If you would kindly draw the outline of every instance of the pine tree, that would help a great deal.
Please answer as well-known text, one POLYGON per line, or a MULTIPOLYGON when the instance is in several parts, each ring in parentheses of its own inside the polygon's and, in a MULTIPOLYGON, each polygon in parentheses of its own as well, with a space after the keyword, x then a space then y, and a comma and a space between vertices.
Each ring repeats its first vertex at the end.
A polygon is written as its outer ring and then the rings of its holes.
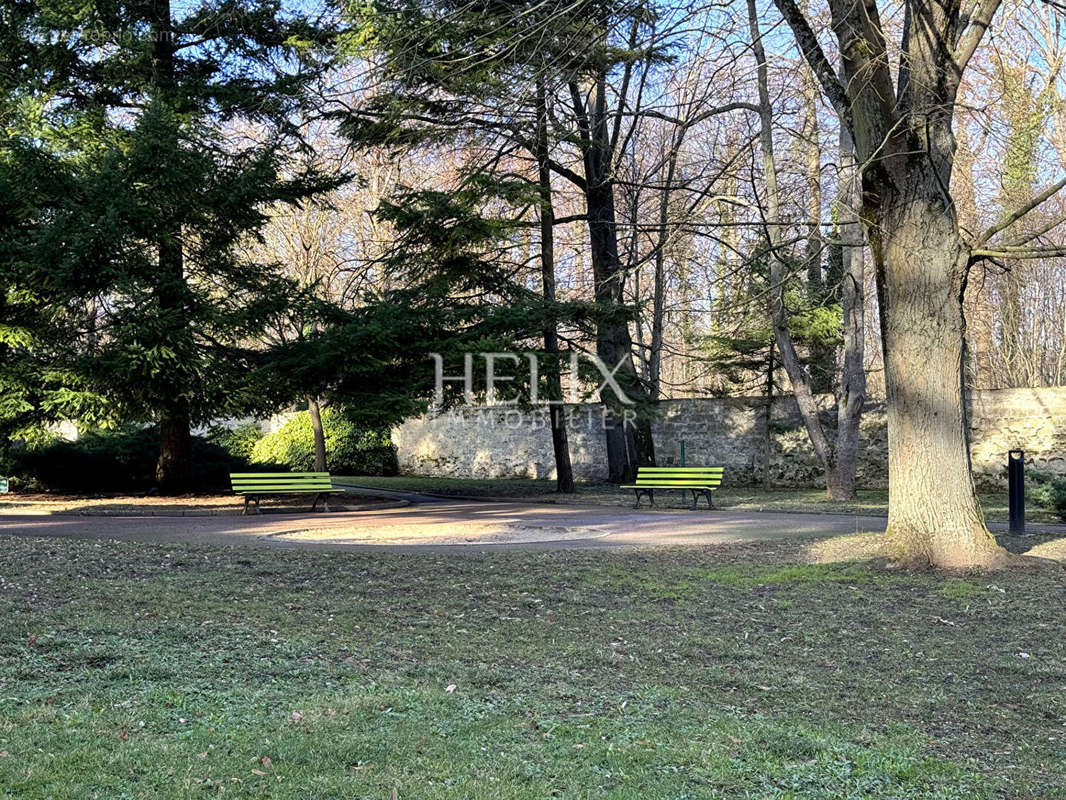
POLYGON ((9 174, 16 200, 4 201, 18 217, 18 227, 4 219, 5 240, 15 233, 31 243, 14 253, 4 248, 4 282, 10 296, 32 298, 39 324, 37 340, 66 341, 63 365, 85 389, 105 399, 112 416, 160 425, 161 445, 156 478, 162 491, 180 491, 187 484, 192 426, 216 416, 252 411, 261 401, 245 379, 255 338, 268 311, 285 303, 291 288, 271 263, 249 263, 239 246, 265 223, 262 209, 269 203, 299 200, 331 185, 325 177, 289 170, 288 156, 298 144, 295 119, 311 82, 326 65, 321 55, 331 36, 319 22, 270 2, 223 0, 180 9, 167 0, 40 4, 8 0, 0 5, 6 28, 0 60, 5 130, 4 158, 49 162, 68 180, 63 195, 48 192, 39 174, 9 174), (77 323, 62 331, 54 326, 73 317, 77 323))

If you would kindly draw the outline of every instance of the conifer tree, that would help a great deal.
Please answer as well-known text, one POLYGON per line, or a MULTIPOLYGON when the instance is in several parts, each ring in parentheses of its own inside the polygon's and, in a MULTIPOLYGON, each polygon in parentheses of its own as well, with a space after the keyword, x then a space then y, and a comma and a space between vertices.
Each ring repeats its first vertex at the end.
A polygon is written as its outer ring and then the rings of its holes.
POLYGON ((188 483, 192 426, 214 417, 253 410, 260 401, 243 377, 266 312, 286 302, 290 288, 272 263, 250 263, 238 245, 264 224, 263 210, 269 203, 300 200, 330 185, 324 177, 290 170, 287 161, 299 142, 296 120, 311 82, 326 65, 323 54, 331 36, 322 21, 283 8, 276 0, 210 0, 194 6, 172 6, 169 0, 31 3, 5 0, 0 8, 5 23, 0 56, 0 105, 5 134, 0 153, 7 164, 44 163, 66 179, 63 194, 51 193, 42 172, 6 170, 12 188, 3 201, 3 278, 8 297, 24 298, 37 316, 36 341, 63 342, 61 362, 83 389, 104 398, 113 416, 160 425, 161 440, 156 479, 162 491, 181 491, 188 483))

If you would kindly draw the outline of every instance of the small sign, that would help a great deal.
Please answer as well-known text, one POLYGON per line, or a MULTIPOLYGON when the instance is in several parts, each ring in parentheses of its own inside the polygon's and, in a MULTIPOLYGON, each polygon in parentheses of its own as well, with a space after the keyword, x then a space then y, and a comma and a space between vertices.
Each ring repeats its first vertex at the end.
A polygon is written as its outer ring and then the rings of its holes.
POLYGON ((9 483, 7 478, 0 477, 0 494, 5 494, 9 493, 9 483))

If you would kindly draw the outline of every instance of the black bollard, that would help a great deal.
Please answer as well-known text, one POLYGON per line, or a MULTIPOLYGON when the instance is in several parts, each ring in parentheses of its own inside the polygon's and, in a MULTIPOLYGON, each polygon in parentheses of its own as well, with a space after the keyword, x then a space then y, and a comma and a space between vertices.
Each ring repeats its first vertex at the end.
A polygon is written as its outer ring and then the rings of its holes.
POLYGON ((1009 533, 1014 534, 1021 534, 1025 532, 1024 491, 1024 450, 1011 450, 1008 454, 1008 484, 1009 506, 1009 533))

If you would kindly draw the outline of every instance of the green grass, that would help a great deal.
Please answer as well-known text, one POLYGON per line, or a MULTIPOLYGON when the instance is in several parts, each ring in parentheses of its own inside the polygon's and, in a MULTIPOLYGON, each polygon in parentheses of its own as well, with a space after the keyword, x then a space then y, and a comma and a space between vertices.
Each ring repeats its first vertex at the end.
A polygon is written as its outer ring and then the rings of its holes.
POLYGON ((126 543, 6 538, 0 541, 0 798, 26 800, 201 798, 401 798, 1022 798, 1066 796, 1066 657, 1060 576, 1044 574, 957 578, 895 573, 860 564, 808 564, 800 543, 632 552, 583 551, 456 556, 139 545, 126 543))
MULTIPOLYGON (((459 479, 412 476, 383 477, 363 476, 345 476, 335 480, 379 488, 482 497, 533 498, 555 502, 586 503, 623 506, 632 505, 633 495, 609 484, 579 483, 575 496, 556 495, 554 481, 545 479, 459 479)), ((714 502, 717 507, 748 511, 785 511, 851 513, 878 515, 887 515, 888 490, 859 490, 856 500, 844 502, 828 500, 823 489, 779 489, 768 491, 753 487, 725 487, 714 492, 714 502)), ((981 501, 989 521, 1004 522, 1008 519, 1006 491, 981 493, 981 501)), ((1027 520, 1036 523, 1062 522, 1054 512, 1029 501, 1027 505, 1027 520)), ((678 492, 668 492, 657 497, 659 507, 685 507, 692 500, 690 495, 683 496, 678 492)))

